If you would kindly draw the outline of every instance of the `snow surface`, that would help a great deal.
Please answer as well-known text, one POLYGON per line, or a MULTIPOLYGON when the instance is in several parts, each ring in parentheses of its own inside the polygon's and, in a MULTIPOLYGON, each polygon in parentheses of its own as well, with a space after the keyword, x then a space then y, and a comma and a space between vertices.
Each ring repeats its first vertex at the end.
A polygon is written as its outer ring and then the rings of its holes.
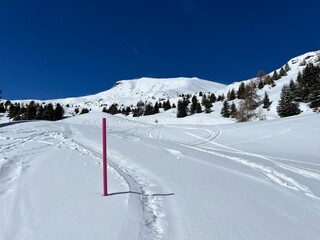
POLYGON ((9 240, 38 240, 125 239, 245 239, 251 240, 298 239, 318 240, 320 235, 320 158, 318 146, 320 115, 297 116, 284 119, 238 124, 211 125, 191 124, 153 124, 101 113, 91 113, 55 122, 36 121, 4 123, 0 125, 0 239, 9 240), (108 131, 108 165, 109 197, 102 197, 101 136, 101 117, 107 117, 108 131))

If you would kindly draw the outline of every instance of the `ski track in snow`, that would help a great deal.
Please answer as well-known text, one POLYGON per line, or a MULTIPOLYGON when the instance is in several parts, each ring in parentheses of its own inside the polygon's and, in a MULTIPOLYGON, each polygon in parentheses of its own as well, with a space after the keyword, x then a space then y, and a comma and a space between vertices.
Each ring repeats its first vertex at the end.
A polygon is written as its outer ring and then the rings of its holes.
MULTIPOLYGON (((26 144, 33 142, 40 143, 41 147, 32 148, 28 154, 25 150, 13 158, 2 157, 0 160, 0 198, 6 198, 8 194, 18 191, 19 185, 19 180, 28 156, 33 154, 37 151, 44 151, 47 147, 66 148, 77 151, 82 155, 88 155, 94 159, 96 164, 101 165, 101 154, 77 142, 72 139, 72 131, 68 128, 64 126, 64 132, 54 130, 48 131, 44 129, 9 131, 0 132, 10 136, 5 136, 0 135, 0 139, 7 141, 9 143, 0 145, 1 156, 14 152, 19 152, 24 148, 26 144), (23 135, 16 138, 15 135, 23 135), (24 161, 20 160, 23 156, 24 161)), ((150 184, 146 177, 143 177, 143 173, 136 168, 130 166, 126 160, 118 153, 110 153, 108 159, 108 170, 124 179, 128 186, 129 199, 127 208, 130 213, 134 213, 137 217, 134 221, 141 219, 141 224, 139 232, 137 234, 136 239, 162 239, 163 230, 162 223, 163 214, 161 208, 162 199, 149 189, 150 184), (137 204, 142 207, 136 210, 137 204), (138 195, 138 202, 136 195, 138 195)), ((19 199, 15 197, 7 211, 2 213, 8 216, 8 220, 10 215, 19 214, 19 223, 14 223, 8 222, 5 227, 6 231, 5 236, 10 236, 15 239, 24 236, 27 237, 33 231, 24 226, 29 225, 24 214, 27 203, 27 198, 19 199)), ((123 225, 118 237, 120 239, 134 239, 130 220, 127 220, 123 225)), ((121 132, 132 135, 136 134, 138 128, 130 128, 129 130, 121 132)), ((27 189, 23 190, 26 194, 27 189)))
MULTIPOLYGON (((139 168, 132 165, 132 163, 128 164, 128 161, 119 153, 109 149, 108 158, 108 169, 120 175, 126 182, 128 186, 130 195, 129 194, 128 209, 129 212, 135 212, 138 219, 141 218, 141 224, 137 239, 161 239, 163 234, 162 219, 164 216, 161 207, 161 199, 149 189, 150 183, 141 171, 138 170, 139 168), (136 205, 136 198, 133 194, 139 195, 141 208, 141 212, 137 212, 136 205)), ((97 159, 99 164, 101 163, 101 155, 95 149, 90 149, 60 133, 55 133, 55 136, 62 140, 63 146, 68 146, 73 149, 78 150, 84 154, 88 154, 97 159)), ((133 224, 128 220, 124 223, 119 235, 119 239, 132 238, 133 233, 131 228, 127 227, 133 224), (131 232, 128 232, 130 228, 131 232)), ((133 136, 137 130, 134 130, 131 134, 125 131, 120 133, 126 133, 133 136)), ((66 132, 72 133, 72 130, 66 128, 66 132)))
MULTIPOLYGON (((276 170, 270 166, 264 166, 260 164, 251 161, 247 159, 230 155, 219 153, 208 147, 196 147, 201 144, 192 145, 182 144, 182 146, 187 147, 192 149, 210 154, 237 162, 261 173, 273 182, 281 186, 289 188, 301 192, 307 196, 320 200, 320 197, 316 196, 308 187, 298 182, 294 179, 276 170)), ((251 153, 243 151, 220 144, 212 141, 216 138, 210 139, 204 139, 203 137, 190 133, 188 135, 204 140, 204 142, 200 144, 208 143, 212 144, 223 149, 227 149, 230 150, 226 152, 231 153, 249 156, 251 157, 260 158, 271 162, 277 166, 285 170, 293 172, 307 178, 311 178, 316 180, 320 180, 320 174, 287 165, 288 164, 279 163, 265 156, 259 154, 251 153)), ((222 133, 221 128, 217 137, 222 133)), ((221 149, 217 149, 215 150, 221 151, 221 149)))

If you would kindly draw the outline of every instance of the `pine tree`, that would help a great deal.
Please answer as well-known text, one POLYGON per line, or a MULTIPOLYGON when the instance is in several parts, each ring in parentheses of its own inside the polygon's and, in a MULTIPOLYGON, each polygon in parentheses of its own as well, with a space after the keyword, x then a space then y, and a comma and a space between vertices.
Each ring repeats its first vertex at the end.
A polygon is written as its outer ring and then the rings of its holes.
POLYGON ((166 112, 168 110, 171 109, 171 104, 169 100, 169 98, 167 101, 163 103, 163 107, 166 112))
POLYGON ((264 84, 262 80, 260 80, 258 86, 259 89, 262 89, 264 86, 264 84))
POLYGON ((26 109, 25 115, 25 119, 28 120, 32 120, 36 119, 37 108, 35 102, 33 101, 31 101, 28 105, 26 109))
POLYGON ((287 76, 287 74, 283 67, 280 69, 280 70, 279 74, 280 78, 284 76, 287 76))
POLYGON ((284 68, 286 72, 290 71, 291 69, 289 65, 288 64, 287 62, 284 68))
POLYGON ((300 110, 298 104, 293 101, 292 92, 291 94, 290 88, 288 85, 284 85, 282 89, 279 102, 277 107, 277 111, 280 117, 286 117, 296 115, 300 113, 300 110))
POLYGON ((205 111, 206 113, 210 113, 211 111, 212 104, 209 99, 205 98, 205 100, 203 100, 203 106, 205 107, 205 111))
POLYGON ((114 115, 118 113, 118 105, 115 103, 113 103, 110 107, 107 112, 110 114, 114 115))
POLYGON ((194 114, 195 113, 197 109, 197 105, 198 101, 196 96, 195 95, 192 97, 190 110, 191 114, 194 114))
POLYGON ((44 111, 43 116, 44 120, 52 121, 54 118, 54 109, 52 104, 50 103, 44 106, 44 111))
POLYGON ((202 108, 200 103, 198 101, 197 103, 196 112, 198 113, 202 113, 202 108))
POLYGON ((154 114, 154 108, 152 104, 153 103, 147 103, 145 107, 144 115, 150 115, 154 114))
POLYGON ((217 99, 216 98, 215 94, 213 92, 210 96, 210 101, 211 103, 215 103, 217 99))
POLYGON ((275 80, 279 80, 279 76, 277 72, 278 71, 274 71, 272 78, 272 80, 277 81, 275 80))
POLYGON ((237 94, 238 99, 244 99, 245 97, 245 84, 242 82, 239 86, 237 94))
POLYGON ((38 120, 44 120, 44 109, 42 105, 39 105, 37 109, 36 118, 38 120))
POLYGON ((157 101, 154 106, 154 114, 160 113, 159 112, 159 105, 157 101))
POLYGON ((235 91, 233 88, 232 90, 228 92, 229 96, 227 96, 227 99, 230 101, 234 100, 236 97, 235 91))
POLYGON ((237 117, 236 116, 237 110, 236 106, 234 102, 232 102, 230 109, 230 116, 233 118, 237 117))
POLYGON ((185 99, 181 100, 181 98, 178 102, 177 109, 177 117, 179 118, 186 117, 188 112, 188 107, 187 109, 188 104, 186 100, 185 99))
MULTIPOLYGON (((125 112, 125 116, 128 116, 130 114, 131 110, 132 109, 128 106, 127 108, 126 106, 125 112)), ((159 109, 158 108, 158 110, 159 110, 159 109)))
POLYGON ((231 114, 230 111, 230 107, 228 102, 226 101, 224 101, 223 104, 223 106, 221 110, 221 115, 226 118, 229 118, 231 114))
POLYGON ((58 103, 57 103, 56 107, 55 107, 53 119, 54 121, 63 119, 64 114, 64 110, 62 106, 58 103))
POLYGON ((83 108, 80 113, 81 116, 81 114, 85 114, 89 113, 89 109, 85 108, 83 108))
POLYGON ((263 108, 264 108, 268 109, 270 106, 272 102, 271 103, 268 95, 266 91, 264 97, 263 102, 263 108))

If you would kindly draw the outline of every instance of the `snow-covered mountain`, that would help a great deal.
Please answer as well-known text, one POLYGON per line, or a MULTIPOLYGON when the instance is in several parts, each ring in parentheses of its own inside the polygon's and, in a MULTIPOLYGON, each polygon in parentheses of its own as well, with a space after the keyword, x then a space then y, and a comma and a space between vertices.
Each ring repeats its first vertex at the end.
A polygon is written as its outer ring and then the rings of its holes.
MULTIPOLYGON (((109 90, 92 95, 74 98, 57 99, 42 101, 35 101, 41 103, 59 103, 63 105, 67 116, 73 116, 76 108, 87 108, 93 111, 101 112, 104 107, 110 107, 111 104, 115 103, 121 108, 128 106, 135 106, 139 101, 155 103, 157 101, 165 101, 169 99, 171 103, 176 103, 180 99, 181 94, 196 94, 200 92, 209 93, 215 93, 216 96, 224 94, 226 96, 228 92, 233 89, 237 91, 242 82, 246 83, 252 80, 257 80, 257 78, 250 79, 233 83, 229 85, 222 84, 197 78, 189 78, 181 77, 179 78, 166 78, 161 79, 149 78, 143 78, 131 80, 123 80, 116 82, 114 86, 109 90)), ((292 80, 296 80, 298 73, 303 71, 307 63, 320 64, 320 51, 313 51, 291 59, 287 63, 290 69, 286 73, 287 75, 276 81, 274 86, 266 85, 257 92, 262 99, 265 92, 267 92, 272 103, 268 110, 264 109, 260 106, 257 110, 259 116, 264 116, 265 119, 272 119, 279 118, 276 109, 280 96, 281 90, 284 84, 288 84, 292 80)), ((221 117, 220 113, 222 106, 222 102, 217 102, 213 105, 211 114, 203 113, 196 116, 191 116, 184 119, 176 119, 176 110, 173 109, 167 112, 161 110, 157 117, 163 122, 178 123, 200 123, 205 124, 226 123, 233 122, 233 119, 225 119, 221 117)), ((302 115, 313 111, 305 104, 301 104, 302 115)), ((141 119, 147 122, 153 121, 153 118, 146 116, 141 119)), ((27 104, 32 100, 15 100, 14 102, 19 102, 27 104)), ((274 71, 279 72, 281 67, 285 66, 286 63, 274 71)), ((239 105, 240 101, 236 99, 234 104, 239 105)), ((272 76, 273 71, 266 74, 272 76)), ((201 102, 201 97, 198 96, 201 102)))

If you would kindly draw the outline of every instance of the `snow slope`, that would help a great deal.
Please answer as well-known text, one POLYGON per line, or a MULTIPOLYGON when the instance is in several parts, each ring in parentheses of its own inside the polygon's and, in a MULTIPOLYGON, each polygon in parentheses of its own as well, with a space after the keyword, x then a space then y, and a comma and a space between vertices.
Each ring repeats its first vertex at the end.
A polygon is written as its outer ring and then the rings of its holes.
POLYGON ((150 124, 100 113, 91 113, 57 122, 25 122, 0 125, 0 239, 10 240, 19 239, 31 240, 44 239, 184 239, 259 239, 263 240, 284 239, 320 239, 320 167, 318 145, 320 115, 298 116, 284 119, 240 124, 209 125, 167 124, 150 124), (101 117, 107 117, 108 129, 109 197, 102 197, 101 170, 101 117))
MULTIPOLYGON (((201 91, 205 93, 215 93, 217 97, 223 93, 226 97, 229 90, 234 89, 237 91, 241 82, 257 81, 257 77, 240 82, 236 82, 226 86, 222 84, 195 78, 182 78, 169 78, 165 79, 145 78, 130 80, 122 80, 117 82, 114 87, 106 91, 93 95, 74 98, 47 100, 41 101, 36 99, 36 102, 43 103, 61 103, 64 107, 66 116, 71 116, 75 115, 75 109, 89 108, 94 112, 101 112, 104 107, 110 107, 111 104, 117 103, 120 109, 128 106, 135 106, 139 101, 155 103, 157 101, 162 102, 169 99, 171 103, 177 104, 181 94, 195 94, 201 91)), ((265 85, 258 93, 262 101, 265 92, 267 92, 272 103, 269 110, 263 109, 261 105, 256 111, 258 118, 267 119, 275 119, 279 118, 276 110, 280 96, 281 90, 284 84, 289 84, 290 80, 296 80, 298 73, 303 71, 307 63, 320 64, 320 51, 313 51, 291 59, 288 62, 290 69, 285 76, 275 82, 275 86, 265 85)), ((188 124, 190 123, 205 124, 209 125, 213 124, 232 123, 235 119, 226 119, 222 117, 220 113, 223 103, 221 102, 214 103, 210 114, 198 114, 182 119, 177 119, 175 108, 167 112, 160 109, 160 114, 157 115, 157 119, 163 123, 169 123, 173 124, 180 123, 188 124)), ((303 115, 313 114, 313 111, 304 102, 299 105, 303 115)), ((143 116, 141 121, 152 123, 153 117, 143 116)), ((31 100, 14 100, 11 102, 19 102, 27 105, 31 100)), ((239 99, 233 100, 237 106, 241 103, 239 99)), ((198 96, 200 103, 203 98, 198 96)), ((132 118, 131 114, 126 118, 132 118)), ((280 68, 275 70, 279 73, 280 68)))

